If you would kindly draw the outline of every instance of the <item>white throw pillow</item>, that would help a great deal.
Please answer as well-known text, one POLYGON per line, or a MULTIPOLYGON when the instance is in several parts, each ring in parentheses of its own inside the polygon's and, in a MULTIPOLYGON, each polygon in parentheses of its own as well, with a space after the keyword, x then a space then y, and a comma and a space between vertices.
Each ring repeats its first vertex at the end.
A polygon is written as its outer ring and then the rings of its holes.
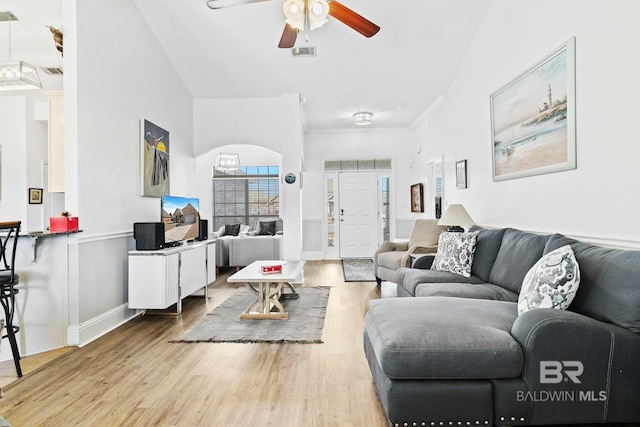
POLYGON ((576 294, 580 280, 579 266, 570 245, 566 245, 543 256, 528 272, 524 278, 518 301, 518 313, 521 314, 534 308, 550 308, 565 309, 570 305, 576 294))
POLYGON ((477 232, 468 233, 452 232, 444 232, 440 234, 437 252, 430 270, 435 270, 455 273, 467 277, 471 277, 471 269, 475 253, 477 237, 477 232))

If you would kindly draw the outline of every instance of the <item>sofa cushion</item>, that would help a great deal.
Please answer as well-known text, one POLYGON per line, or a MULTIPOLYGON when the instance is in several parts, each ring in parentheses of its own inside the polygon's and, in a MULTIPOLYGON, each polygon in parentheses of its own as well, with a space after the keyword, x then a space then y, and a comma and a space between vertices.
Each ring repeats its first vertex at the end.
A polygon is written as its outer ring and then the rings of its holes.
POLYGON ((545 245, 550 236, 530 233, 514 229, 506 229, 497 255, 489 277, 489 282, 506 288, 519 294, 524 277, 531 267, 542 257, 545 245))
POLYGON ((240 232, 241 224, 239 223, 237 224, 226 224, 224 227, 224 232, 223 236, 238 236, 239 232, 240 232))
POLYGON ((415 297, 431 297, 435 296, 468 298, 477 299, 488 299, 492 300, 518 302, 518 294, 499 286, 491 284, 452 283, 421 283, 415 287, 415 297))
POLYGON ((521 314, 532 309, 541 308, 547 308, 566 309, 574 299, 580 282, 580 273, 579 266, 570 245, 566 245, 544 255, 529 271, 525 277, 518 301, 518 313, 521 314))
POLYGON ((418 285, 422 283, 486 283, 476 276, 466 277, 458 274, 433 270, 426 270, 401 267, 396 271, 395 280, 398 285, 398 296, 415 296, 415 290, 418 285))
POLYGON ((258 226, 257 235, 275 235, 276 233, 276 222, 275 220, 273 221, 259 221, 258 226))
POLYGON ((566 244, 570 244, 580 267, 581 278, 580 287, 569 309, 569 310, 626 328, 636 333, 640 333, 640 251, 606 248, 568 238, 560 234, 552 235, 544 251, 551 251, 566 244))
POLYGON ((372 300, 365 321, 365 328, 370 340, 378 363, 385 375, 394 379, 487 379, 510 378, 519 376, 523 368, 523 354, 519 345, 509 333, 517 315, 517 303, 509 302, 459 298, 431 297, 427 298, 404 298, 372 300))
POLYGON ((433 270, 449 272, 459 274, 467 277, 471 277, 471 267, 476 249, 476 245, 477 233, 442 232, 439 237, 438 248, 431 269, 433 270))
POLYGON ((469 231, 478 232, 476 246, 476 250, 472 266, 471 273, 486 282, 489 282, 490 273, 500 248, 505 230, 504 228, 496 229, 485 229, 474 225, 469 231))
POLYGON ((390 269, 396 270, 400 267, 402 257, 407 253, 403 251, 390 251, 388 252, 383 252, 378 254, 378 266, 390 269))

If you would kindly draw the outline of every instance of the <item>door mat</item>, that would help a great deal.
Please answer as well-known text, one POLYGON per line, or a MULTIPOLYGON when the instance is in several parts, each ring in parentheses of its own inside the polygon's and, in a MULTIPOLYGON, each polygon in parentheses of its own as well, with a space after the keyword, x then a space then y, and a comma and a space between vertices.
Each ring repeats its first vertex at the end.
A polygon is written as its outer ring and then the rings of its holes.
POLYGON ((373 269, 373 259, 363 259, 353 258, 351 259, 343 259, 342 262, 344 278, 345 282, 369 282, 376 281, 373 269))

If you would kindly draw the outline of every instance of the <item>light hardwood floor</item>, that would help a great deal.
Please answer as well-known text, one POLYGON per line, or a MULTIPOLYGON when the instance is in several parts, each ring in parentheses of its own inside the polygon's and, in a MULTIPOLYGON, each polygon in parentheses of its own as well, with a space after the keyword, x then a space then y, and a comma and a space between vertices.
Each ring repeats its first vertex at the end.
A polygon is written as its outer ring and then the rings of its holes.
POLYGON ((363 319, 370 299, 379 298, 380 294, 375 282, 344 282, 340 261, 308 261, 305 267, 305 286, 330 285, 331 289, 321 344, 292 344, 168 343, 190 327, 242 285, 227 284, 223 273, 209 288, 209 298, 191 297, 185 300, 182 317, 144 315, 131 321, 83 348, 73 349, 27 374, 4 388, 5 396, 0 402, 0 415, 15 427, 34 426, 365 426, 387 426, 386 420, 376 394, 362 348, 363 319))

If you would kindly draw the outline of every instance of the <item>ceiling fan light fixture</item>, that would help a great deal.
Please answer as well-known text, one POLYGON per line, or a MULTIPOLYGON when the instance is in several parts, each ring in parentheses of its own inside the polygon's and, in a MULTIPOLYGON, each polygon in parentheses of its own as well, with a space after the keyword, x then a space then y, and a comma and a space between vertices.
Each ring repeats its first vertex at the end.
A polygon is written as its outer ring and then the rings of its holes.
POLYGON ((327 18, 329 11, 329 7, 328 3, 324 0, 308 0, 308 14, 309 18, 310 30, 315 30, 313 29, 319 28, 328 22, 327 18))
POLYGON ((304 32, 305 12, 305 4, 303 0, 286 0, 283 4, 283 11, 286 18, 286 23, 292 27, 304 32))
POLYGON ((373 113, 369 112, 367 112, 361 111, 363 112, 358 112, 354 114, 353 115, 354 121, 356 125, 364 126, 365 125, 370 125, 372 122, 373 113))

